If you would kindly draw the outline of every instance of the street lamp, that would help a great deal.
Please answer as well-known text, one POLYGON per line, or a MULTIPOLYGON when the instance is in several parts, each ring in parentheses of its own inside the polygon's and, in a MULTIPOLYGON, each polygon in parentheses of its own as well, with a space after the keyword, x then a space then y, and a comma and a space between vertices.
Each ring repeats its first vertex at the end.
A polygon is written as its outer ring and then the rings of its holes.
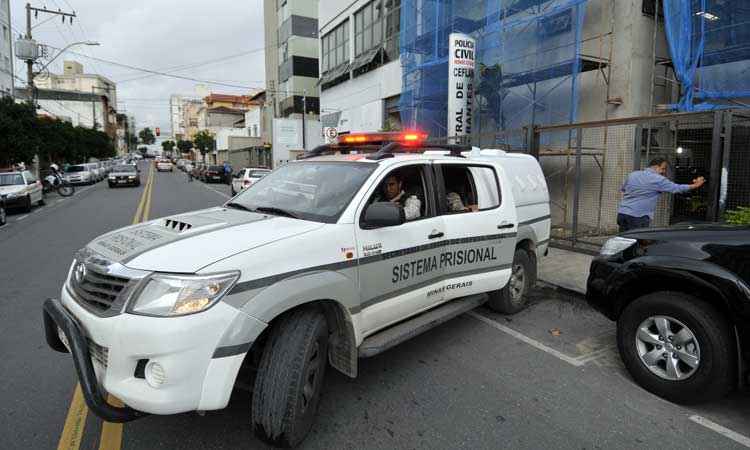
POLYGON ((94 41, 82 41, 78 42, 75 42, 68 45, 58 52, 59 53, 55 56, 40 69, 38 73, 40 73, 46 69, 50 64, 66 51, 71 48, 75 46, 81 45, 92 46, 97 46, 102 45, 98 42, 94 41))

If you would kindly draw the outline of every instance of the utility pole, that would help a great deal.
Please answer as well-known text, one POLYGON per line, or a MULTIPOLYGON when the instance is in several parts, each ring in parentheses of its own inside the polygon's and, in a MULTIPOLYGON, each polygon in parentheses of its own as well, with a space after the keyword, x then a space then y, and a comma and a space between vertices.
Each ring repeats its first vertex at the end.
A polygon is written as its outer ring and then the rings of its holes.
MULTIPOLYGON (((40 12, 43 13, 62 16, 63 24, 65 21, 65 17, 69 18, 71 25, 74 17, 77 17, 75 13, 69 13, 59 10, 57 11, 47 10, 46 7, 40 8, 32 7, 29 2, 26 5, 26 23, 27 27, 25 39, 30 42, 33 42, 32 33, 32 13, 33 11, 36 18, 40 12)), ((35 105, 35 93, 33 65, 36 59, 31 58, 26 60, 27 68, 27 79, 29 91, 29 98, 31 103, 35 105)))

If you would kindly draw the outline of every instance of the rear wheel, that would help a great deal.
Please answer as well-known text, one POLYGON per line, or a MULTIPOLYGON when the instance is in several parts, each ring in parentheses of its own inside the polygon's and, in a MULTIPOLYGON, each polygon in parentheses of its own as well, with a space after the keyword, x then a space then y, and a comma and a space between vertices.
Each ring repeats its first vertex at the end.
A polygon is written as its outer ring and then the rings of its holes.
POLYGON ((290 448, 299 444, 311 430, 317 410, 327 362, 328 330, 326 320, 322 313, 314 308, 305 308, 294 311, 286 316, 272 329, 262 355, 254 386, 251 420, 255 435, 263 441, 274 446, 290 448))
POLYGON ((28 194, 25 203, 23 207, 23 211, 27 213, 30 213, 32 210, 32 202, 30 194, 28 194))
POLYGON ((514 255, 510 280, 504 288, 490 293, 487 305, 494 311, 505 314, 514 314, 523 310, 527 305, 527 300, 526 295, 533 285, 533 277, 534 269, 531 257, 524 249, 517 249, 514 255))
POLYGON ((5 208, 2 206, 0 206, 0 226, 5 225, 7 221, 7 217, 5 208))
POLYGON ((675 292, 658 292, 641 297, 628 305, 618 320, 617 337, 619 351, 625 365, 632 376, 646 390, 676 403, 693 404, 721 398, 731 389, 736 372, 736 346, 728 320, 711 305, 693 296, 675 292))
POLYGON ((68 197, 73 195, 74 193, 74 187, 71 185, 66 183, 57 188, 57 190, 58 194, 63 197, 68 197))

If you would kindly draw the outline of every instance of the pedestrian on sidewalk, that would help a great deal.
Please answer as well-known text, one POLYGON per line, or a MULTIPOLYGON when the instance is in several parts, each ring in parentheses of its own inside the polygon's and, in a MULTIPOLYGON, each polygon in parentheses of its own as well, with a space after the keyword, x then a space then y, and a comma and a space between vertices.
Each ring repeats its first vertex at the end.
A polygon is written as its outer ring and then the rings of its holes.
POLYGON ((704 177, 697 177, 692 184, 677 184, 666 178, 668 163, 665 158, 657 157, 652 160, 649 167, 644 170, 632 172, 628 177, 621 189, 624 195, 619 207, 617 221, 621 233, 635 229, 649 227, 654 216, 658 199, 664 193, 680 194, 702 187, 705 183, 704 177))
POLYGON ((231 165, 226 161, 224 161, 223 166, 225 181, 226 185, 231 185, 231 180, 232 172, 233 170, 231 165))
POLYGON ((186 173, 188 178, 188 182, 192 182, 193 180, 193 176, 192 172, 193 170, 193 166, 192 164, 188 162, 185 166, 186 173))

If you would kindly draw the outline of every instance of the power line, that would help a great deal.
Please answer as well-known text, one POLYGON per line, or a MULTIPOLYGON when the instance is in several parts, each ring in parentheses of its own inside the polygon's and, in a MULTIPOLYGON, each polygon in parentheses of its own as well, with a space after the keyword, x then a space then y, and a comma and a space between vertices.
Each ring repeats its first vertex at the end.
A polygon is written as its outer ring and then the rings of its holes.
MULTIPOLYGON (((263 86, 250 86, 233 84, 216 81, 206 80, 172 74, 135 66, 105 59, 86 55, 72 51, 69 53, 96 61, 133 70, 160 76, 202 83, 249 90, 256 89, 263 89, 263 86)), ((60 50, 55 47, 50 46, 48 47, 60 50)), ((256 83, 262 83, 258 81, 252 81, 256 83)))

